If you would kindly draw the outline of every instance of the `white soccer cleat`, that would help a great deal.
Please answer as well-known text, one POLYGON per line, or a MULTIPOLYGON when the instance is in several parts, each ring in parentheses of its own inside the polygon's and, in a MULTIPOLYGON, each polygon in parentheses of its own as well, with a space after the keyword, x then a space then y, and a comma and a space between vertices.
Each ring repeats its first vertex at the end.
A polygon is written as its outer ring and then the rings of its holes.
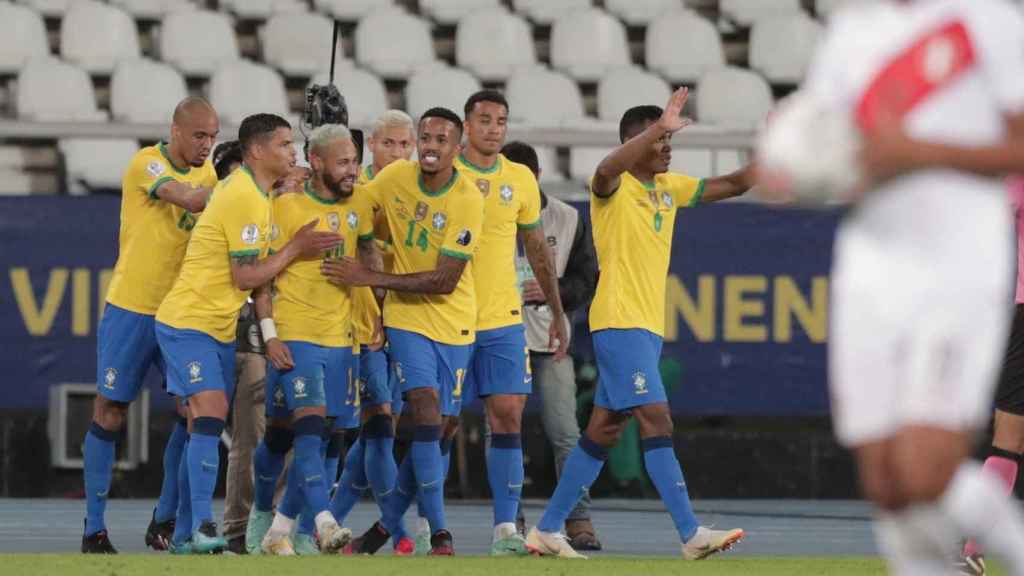
POLYGON ((271 531, 266 534, 261 542, 261 550, 263 554, 275 556, 295 556, 296 554, 288 535, 276 535, 271 531))
POLYGON ((684 559, 691 560, 698 560, 706 558, 716 553, 728 550, 744 537, 744 531, 740 529, 726 530, 714 530, 699 526, 697 531, 691 539, 682 545, 682 551, 684 559))
POLYGON ((319 531, 321 551, 325 554, 339 554, 344 547, 352 540, 352 533, 350 529, 342 527, 336 523, 332 523, 319 531))
POLYGON ((569 543, 566 536, 559 532, 545 532, 540 530, 535 526, 530 529, 526 539, 526 547, 531 553, 544 556, 545 555, 557 556, 562 558, 581 559, 587 559, 587 557, 575 551, 569 543))

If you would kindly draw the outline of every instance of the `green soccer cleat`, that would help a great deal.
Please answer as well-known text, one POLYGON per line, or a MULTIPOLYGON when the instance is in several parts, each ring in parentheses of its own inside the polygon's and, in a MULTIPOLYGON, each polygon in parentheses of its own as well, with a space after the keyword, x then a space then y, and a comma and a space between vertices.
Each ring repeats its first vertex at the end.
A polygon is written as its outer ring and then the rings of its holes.
POLYGON ((525 539, 517 533, 493 542, 490 554, 493 556, 526 556, 530 554, 527 548, 525 539))
POLYGON ((168 546, 169 553, 173 555, 189 555, 193 553, 191 541, 175 542, 172 540, 168 546))
POLYGON ((314 537, 310 534, 296 533, 292 539, 292 544, 295 554, 299 556, 311 556, 320 554, 320 550, 314 537))
POLYGON ((226 540, 217 534, 217 525, 211 521, 205 521, 200 527, 192 536, 192 554, 217 554, 222 553, 227 546, 226 540))
POLYGON ((261 511, 253 508, 250 513, 246 529, 245 542, 246 548, 249 554, 256 555, 261 554, 261 543, 264 537, 271 527, 274 516, 274 511, 261 511))
POLYGON ((430 540, 431 536, 429 524, 425 519, 421 518, 418 521, 417 532, 415 538, 415 555, 418 556, 428 555, 431 550, 431 545, 430 540))

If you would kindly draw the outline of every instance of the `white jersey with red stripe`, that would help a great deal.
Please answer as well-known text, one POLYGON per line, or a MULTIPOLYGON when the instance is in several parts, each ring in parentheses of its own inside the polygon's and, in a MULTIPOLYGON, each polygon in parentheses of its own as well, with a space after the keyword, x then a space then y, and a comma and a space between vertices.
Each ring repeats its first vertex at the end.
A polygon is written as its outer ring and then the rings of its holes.
MULTIPOLYGON (((830 372, 837 434, 850 446, 887 437, 906 425, 930 425, 957 430, 973 428, 986 421, 1009 319, 1013 264, 1011 219, 1003 180, 938 167, 911 173, 888 181, 868 192, 845 220, 836 239, 833 272, 830 372)), ((854 118, 863 132, 896 121, 914 139, 965 147, 999 144, 1006 137, 1006 115, 1024 112, 1024 21, 1018 7, 1005 0, 916 0, 855 3, 834 17, 804 86, 854 118)))

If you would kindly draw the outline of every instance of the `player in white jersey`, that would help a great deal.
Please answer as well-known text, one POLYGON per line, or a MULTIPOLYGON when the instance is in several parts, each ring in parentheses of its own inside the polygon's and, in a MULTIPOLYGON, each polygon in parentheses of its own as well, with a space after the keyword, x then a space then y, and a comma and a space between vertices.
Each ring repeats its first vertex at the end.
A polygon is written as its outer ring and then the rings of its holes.
POLYGON ((960 536, 973 536, 989 551, 1005 558, 1013 574, 1024 574, 1024 524, 1015 505, 1004 495, 999 481, 966 459, 972 432, 986 424, 1009 323, 1012 262, 1010 216, 999 176, 1024 170, 1024 20, 1018 7, 1005 0, 887 0, 857 3, 835 15, 803 88, 853 117, 865 138, 861 159, 868 180, 839 231, 835 244, 830 370, 835 428, 841 442, 854 450, 865 495, 879 507, 875 528, 880 549, 896 574, 947 574, 950 543, 960 536))

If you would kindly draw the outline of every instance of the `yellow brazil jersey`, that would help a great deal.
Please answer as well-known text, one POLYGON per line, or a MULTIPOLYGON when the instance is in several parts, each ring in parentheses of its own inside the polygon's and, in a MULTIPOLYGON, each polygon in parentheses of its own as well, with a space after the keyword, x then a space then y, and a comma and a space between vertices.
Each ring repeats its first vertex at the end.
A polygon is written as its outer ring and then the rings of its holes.
POLYGON ((540 226, 541 199, 536 179, 528 167, 508 160, 500 154, 495 164, 489 169, 477 167, 460 155, 456 166, 479 190, 484 197, 485 213, 480 242, 473 268, 477 292, 478 317, 477 330, 489 330, 522 323, 522 302, 515 263, 518 230, 540 226))
MULTIPOLYGON (((373 340, 376 321, 380 316, 380 310, 372 289, 368 287, 358 287, 352 289, 353 309, 353 328, 356 348, 361 344, 374 344, 373 340)), ((369 165, 359 172, 357 183, 360 187, 370 182, 374 177, 372 165, 369 165)), ((382 252, 388 249, 383 242, 378 242, 378 247, 382 252)), ((361 190, 357 188, 356 195, 360 194, 361 190)))
POLYGON ((218 182, 215 170, 208 159, 202 167, 179 170, 171 161, 164 144, 142 148, 133 158, 123 176, 119 240, 119 255, 113 273, 106 298, 111 304, 140 314, 153 315, 177 278, 196 216, 177 206, 160 199, 156 194, 157 189, 167 182, 178 181, 197 188, 212 187, 218 182))
POLYGON ((352 345, 352 310, 351 289, 330 284, 321 273, 320 265, 322 258, 357 257, 357 242, 361 239, 372 239, 372 207, 364 196, 357 194, 334 201, 327 201, 315 195, 307 182, 303 193, 282 195, 274 200, 274 223, 271 250, 280 250, 292 239, 300 228, 314 219, 318 219, 317 230, 336 232, 342 236, 342 244, 319 258, 294 261, 277 277, 274 284, 273 315, 281 340, 310 342, 321 346, 338 347, 352 345))
POLYGON ((258 186, 248 168, 241 167, 217 184, 204 212, 200 215, 187 248, 179 277, 157 311, 156 320, 175 328, 198 330, 226 344, 235 341, 237 320, 241 309, 251 291, 237 289, 231 273, 230 259, 240 257, 265 258, 269 250, 272 218, 272 203, 266 192, 258 186))
MULTIPOLYGON (((378 208, 384 211, 395 257, 393 273, 406 274, 435 270, 441 254, 469 261, 473 259, 479 240, 483 217, 483 199, 470 181, 456 170, 447 185, 436 193, 429 192, 422 183, 418 162, 400 160, 388 165, 365 187, 378 208)), ((389 291, 384 304, 384 326, 414 332, 441 343, 455 345, 471 344, 475 339, 476 311, 476 290, 470 261, 453 293, 446 295, 429 295, 389 291)))
POLYGON ((653 185, 646 185, 627 172, 622 174, 618 190, 607 200, 591 195, 591 214, 593 234, 600 272, 599 281, 590 314, 590 327, 592 331, 610 328, 623 329, 644 329, 659 335, 664 333, 665 288, 677 208, 693 206, 698 203, 703 192, 704 181, 671 172, 657 175, 653 185))

